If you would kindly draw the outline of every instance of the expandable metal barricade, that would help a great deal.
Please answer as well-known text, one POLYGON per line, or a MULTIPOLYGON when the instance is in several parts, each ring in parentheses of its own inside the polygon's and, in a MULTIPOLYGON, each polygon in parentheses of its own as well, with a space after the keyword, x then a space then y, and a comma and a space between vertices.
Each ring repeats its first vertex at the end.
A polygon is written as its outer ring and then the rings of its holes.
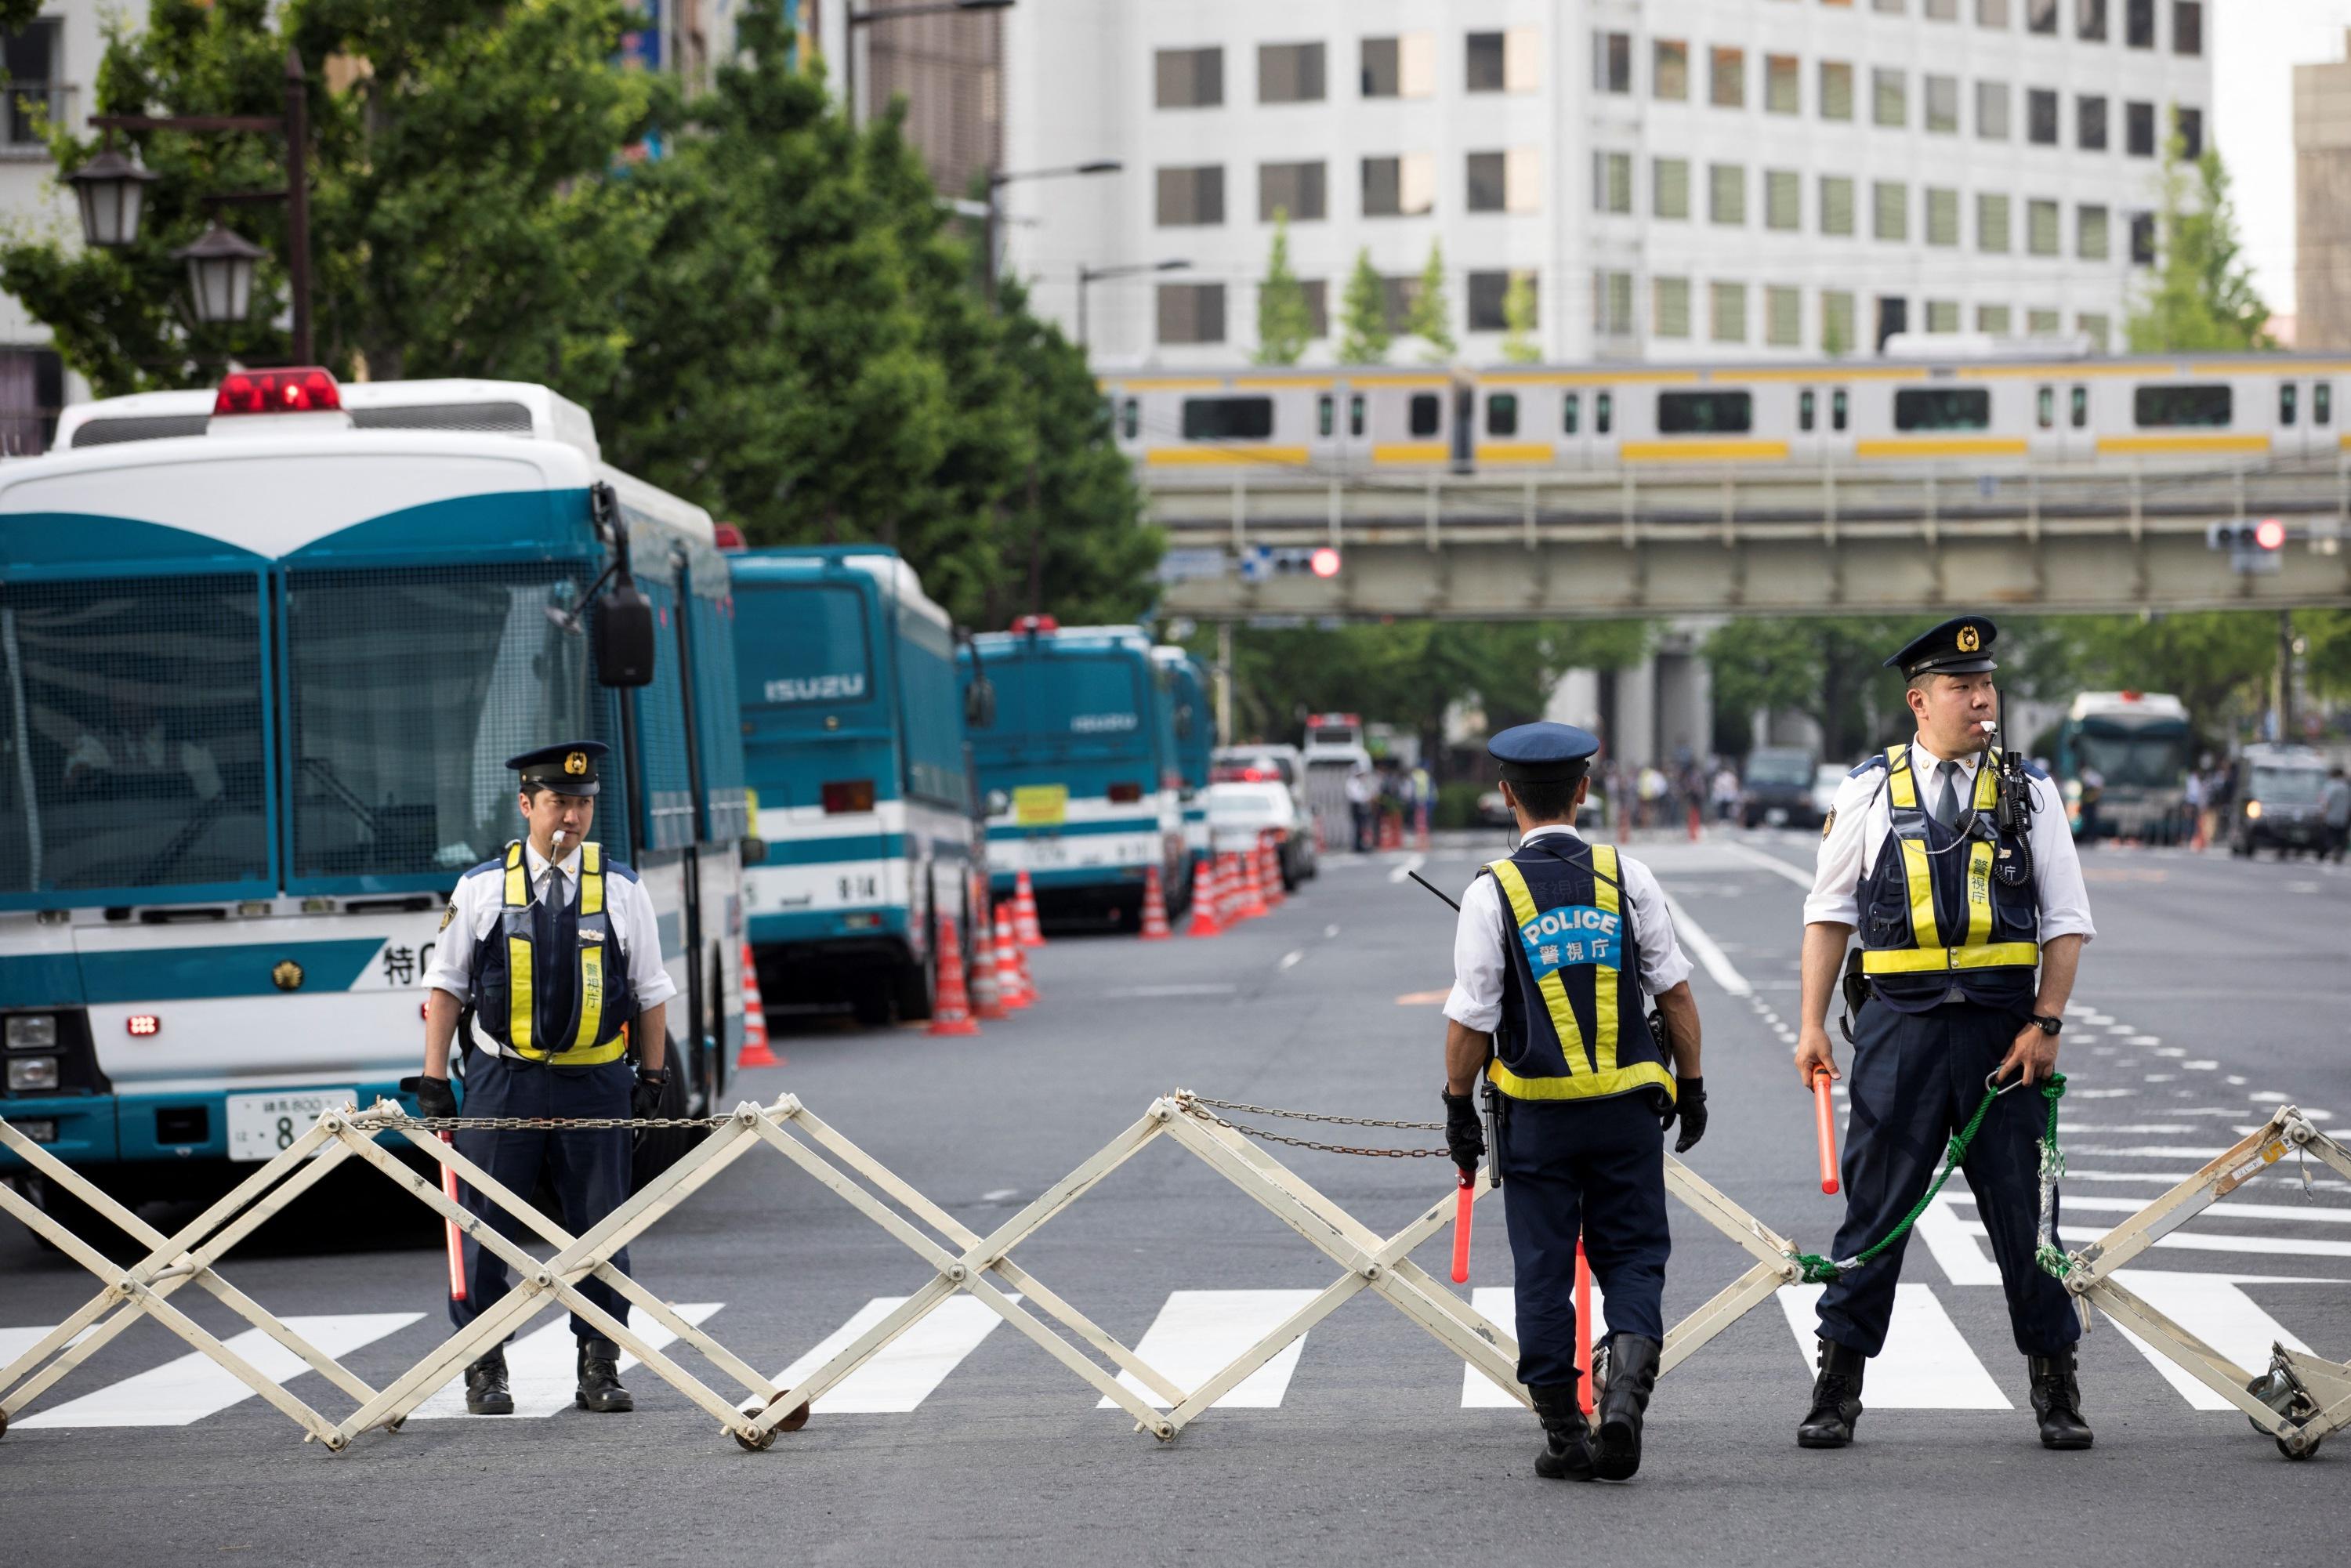
MULTIPOLYGON (((703 1121, 710 1134, 603 1220, 576 1238, 494 1180, 436 1134, 464 1120, 418 1121, 392 1103, 326 1113, 311 1129, 172 1236, 164 1236, 2 1120, 0 1144, 147 1249, 136 1262, 119 1266, 20 1194, 0 1185, 0 1206, 96 1277, 99 1293, 0 1372, 0 1427, 143 1316, 156 1320, 335 1452, 371 1427, 392 1428, 475 1359, 544 1310, 569 1308, 714 1417, 743 1447, 760 1450, 803 1424, 823 1396, 958 1291, 973 1295, 1162 1441, 1171 1439, 1226 1394, 1353 1296, 1371 1291, 1522 1404, 1514 1340, 1411 1260, 1455 1211, 1450 1193, 1391 1237, 1373 1231, 1190 1092, 1158 1098, 1139 1120, 986 1237, 967 1228, 791 1096, 703 1121), (1343 1270, 1341 1278, 1196 1389, 1182 1388, 1011 1260, 1013 1249, 1161 1137, 1186 1148, 1343 1270), (933 1276, 899 1306, 792 1386, 782 1388, 610 1263, 611 1257, 761 1144, 805 1171, 923 1260, 933 1276), (507 1295, 381 1389, 373 1388, 220 1277, 219 1260, 340 1164, 361 1159, 519 1272, 507 1295), (322 1415, 182 1312, 171 1299, 192 1282, 298 1357, 355 1403, 340 1421, 322 1415), (552 1251, 543 1261, 497 1232, 376 1140, 392 1133, 515 1216, 552 1251), (578 1289, 590 1276, 609 1285, 743 1390, 730 1401, 601 1309, 578 1289)), ((2351 1424, 2351 1366, 2279 1346, 2260 1375, 2237 1366, 2116 1281, 2114 1273, 2168 1233, 2291 1152, 2315 1157, 2351 1178, 2351 1153, 2291 1106, 2103 1239, 2067 1254, 2061 1275, 2086 1323, 2095 1304, 2238 1407, 2290 1458, 2308 1458, 2326 1434, 2351 1424)), ((1668 1190, 1754 1260, 1743 1273, 1667 1333, 1661 1364, 1667 1373, 1799 1275, 1798 1249, 1667 1154, 1668 1190)))

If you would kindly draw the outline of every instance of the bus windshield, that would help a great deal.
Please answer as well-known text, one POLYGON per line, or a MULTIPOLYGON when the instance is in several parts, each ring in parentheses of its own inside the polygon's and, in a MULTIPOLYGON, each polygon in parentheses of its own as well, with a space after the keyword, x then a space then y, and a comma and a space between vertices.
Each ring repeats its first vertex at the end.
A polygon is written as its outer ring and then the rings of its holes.
POLYGON ((987 667, 998 691, 996 724, 975 734, 976 741, 998 751, 1023 740, 1057 743, 1052 748, 1066 756, 1074 751, 1123 755, 1150 749, 1151 740, 1144 720, 1144 664, 1139 659, 1102 653, 990 659, 987 667))
POLYGON ((2321 768, 2258 767, 2253 770, 2250 798, 2268 806, 2309 806, 2319 802, 2326 777, 2321 768))
POLYGON ((745 661, 738 676, 747 702, 820 723, 821 715, 871 701, 877 695, 872 673, 872 643, 865 596, 855 587, 835 584, 746 586, 737 592, 768 596, 764 613, 747 615, 739 622, 738 645, 745 661))
POLYGON ((2076 771, 2095 769, 2106 786, 2165 788, 2180 784, 2189 761, 2190 737, 2184 727, 2152 732, 2118 726, 2099 726, 2082 729, 2074 738, 2076 771))

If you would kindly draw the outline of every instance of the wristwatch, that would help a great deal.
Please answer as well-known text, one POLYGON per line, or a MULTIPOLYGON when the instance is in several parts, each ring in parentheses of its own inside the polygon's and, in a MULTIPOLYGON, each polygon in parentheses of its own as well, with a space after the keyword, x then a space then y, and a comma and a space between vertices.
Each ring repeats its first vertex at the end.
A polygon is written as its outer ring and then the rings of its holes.
POLYGON ((2031 1019, 2031 1022, 2046 1035, 2054 1037, 2059 1034, 2063 1027, 2063 1018, 2034 1015, 2031 1019))

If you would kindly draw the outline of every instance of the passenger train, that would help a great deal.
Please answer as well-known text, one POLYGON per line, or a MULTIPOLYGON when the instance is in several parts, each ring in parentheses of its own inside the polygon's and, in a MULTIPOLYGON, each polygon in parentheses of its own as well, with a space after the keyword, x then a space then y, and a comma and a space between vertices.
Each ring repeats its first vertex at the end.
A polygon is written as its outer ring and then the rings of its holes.
POLYGON ((2339 391, 2351 382, 2351 359, 2277 354, 2095 358, 2023 350, 1982 358, 1911 357, 1808 363, 1296 369, 1109 372, 1101 378, 1120 448, 1146 473, 1267 469, 1334 476, 1417 471, 1610 470, 1663 465, 1965 461, 1971 465, 2245 463, 2329 457, 2351 446, 2336 412, 2339 391))

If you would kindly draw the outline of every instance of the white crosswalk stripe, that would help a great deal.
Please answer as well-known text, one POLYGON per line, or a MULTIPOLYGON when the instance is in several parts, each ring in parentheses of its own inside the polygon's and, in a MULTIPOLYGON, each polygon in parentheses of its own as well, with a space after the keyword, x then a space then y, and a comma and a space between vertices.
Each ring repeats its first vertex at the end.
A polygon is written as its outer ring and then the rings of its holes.
MULTIPOLYGON (((1471 1293, 1472 1308, 1517 1338, 1514 1287, 1476 1287, 1471 1293)), ((1465 1364, 1461 1405, 1462 1408, 1519 1408, 1517 1401, 1477 1370, 1465 1364)), ((1600 1337, 1605 1322, 1604 1294, 1595 1281, 1591 1291, 1591 1312, 1594 1338, 1600 1337)))
MULTIPOLYGON (((2273 1343, 2305 1351, 2310 1348, 2252 1301, 2242 1289, 2244 1283, 2330 1282, 2125 1269, 2116 1274, 2116 1281, 2191 1333, 2250 1372, 2259 1372, 2269 1364, 2273 1343)), ((2123 1333, 2191 1406, 2199 1410, 2225 1410, 2232 1407, 2226 1400, 2194 1379, 2137 1335, 2117 1323, 2123 1333)))
MULTIPOLYGON (((1922 1284, 1898 1284, 1885 1350, 1871 1364, 1867 1376, 1866 1401, 1873 1409, 2010 1409, 2013 1406, 1974 1353, 1929 1286, 1922 1284)), ((1816 1353, 1818 1334, 1817 1303, 1825 1286, 1790 1286, 1777 1296, 1808 1370, 1816 1353)))
MULTIPOLYGON (((817 1413, 827 1414, 911 1414, 1003 1321, 994 1310, 970 1296, 958 1294, 943 1303, 814 1403, 817 1413)), ((837 1330, 777 1375, 778 1385, 788 1389, 817 1369, 904 1303, 904 1297, 883 1297, 869 1301, 837 1330)))
MULTIPOLYGON (((1171 1294, 1134 1350, 1139 1357, 1183 1389, 1195 1388, 1315 1298, 1317 1291, 1177 1291, 1171 1294)), ((1217 1401, 1223 1408, 1279 1408, 1308 1337, 1301 1335, 1217 1401)), ((1126 1374, 1120 1381, 1139 1395, 1160 1404, 1157 1396, 1126 1374)), ((1096 1407, 1113 1408, 1115 1404, 1104 1396, 1096 1407)))
MULTIPOLYGON (((578 1344, 567 1317, 559 1318, 507 1346, 507 1360, 516 1416, 545 1417, 573 1406, 576 1389, 578 1344)), ((466 1416, 463 1375, 435 1392, 413 1412, 413 1419, 433 1419, 466 1416)), ((632 1328, 655 1350, 664 1350, 676 1337, 668 1328, 641 1314, 632 1314, 632 1328)), ((724 1303, 675 1304, 675 1312, 696 1327, 718 1312, 724 1303)), ((638 1364, 634 1355, 623 1355, 618 1365, 622 1373, 638 1364)))
MULTIPOLYGON (((25 1428, 187 1426, 257 1396, 204 1354, 193 1351, 161 1366, 110 1385, 62 1405, 37 1411, 22 1419, 25 1428)), ((421 1320, 423 1312, 402 1312, 287 1317, 284 1324, 328 1355, 339 1358, 421 1320)), ((307 1364, 258 1330, 247 1330, 226 1340, 225 1344, 265 1375, 282 1383, 310 1373, 307 1364)), ((24 1331, 36 1339, 45 1331, 24 1331)))

